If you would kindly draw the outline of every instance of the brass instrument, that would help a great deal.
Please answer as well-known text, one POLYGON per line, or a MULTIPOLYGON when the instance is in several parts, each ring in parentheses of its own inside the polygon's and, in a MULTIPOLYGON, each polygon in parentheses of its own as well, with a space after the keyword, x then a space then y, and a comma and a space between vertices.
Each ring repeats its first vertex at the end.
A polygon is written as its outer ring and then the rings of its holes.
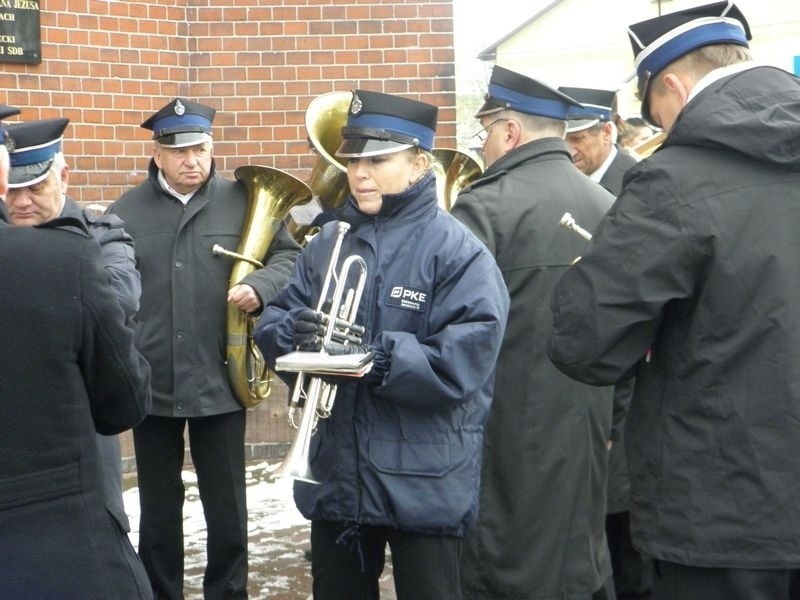
MULTIPOLYGON (((587 241, 592 239, 592 235, 586 230, 578 225, 575 220, 569 212, 566 212, 560 219, 559 225, 577 233, 587 241)), ((578 256, 571 262, 571 266, 577 263, 582 257, 578 256)))
MULTIPOLYGON (((231 287, 235 286, 248 274, 264 265, 258 260, 266 254, 284 219, 292 207, 310 201, 312 194, 308 186, 288 173, 270 167, 251 165, 237 168, 233 174, 246 188, 249 202, 247 214, 237 250, 233 252, 216 245, 211 249, 214 254, 235 258, 229 281, 231 287)), ((253 408, 270 394, 272 375, 253 339, 254 318, 228 303, 227 310, 227 331, 226 362, 230 385, 238 402, 246 408, 253 408)))
POLYGON ((561 226, 571 230, 577 233, 582 236, 586 241, 591 240, 592 236, 589 232, 578 225, 575 220, 569 212, 565 212, 559 223, 561 226))
MULTIPOLYGON (((336 267, 343 239, 350 227, 348 223, 339 221, 337 235, 316 309, 321 316, 325 331, 322 343, 327 344, 333 340, 345 343, 360 343, 365 328, 354 323, 367 277, 367 268, 364 259, 357 255, 347 256, 337 274, 336 267), (345 290, 352 268, 358 269, 358 279, 355 287, 345 290), (328 294, 334 280, 335 285, 330 299, 328 294)), ((309 459, 310 442, 319 421, 331 415, 337 387, 320 378, 301 371, 297 375, 289 405, 289 425, 298 432, 284 460, 271 477, 288 477, 317 484, 310 470, 309 459), (301 421, 297 424, 296 415, 298 410, 302 411, 301 421)))
MULTIPOLYGON (((346 163, 342 163, 334 154, 342 142, 341 129, 346 125, 348 109, 352 96, 351 92, 331 92, 319 96, 312 100, 306 111, 305 124, 309 142, 318 158, 312 170, 307 183, 321 209, 328 210, 343 205, 349 194, 349 186, 347 178, 346 163)), ((309 225, 302 225, 289 218, 288 228, 297 242, 303 244, 310 229, 309 225)))
POLYGON ((648 157, 659 148, 668 135, 665 131, 660 131, 640 142, 630 149, 638 156, 642 158, 648 157))
POLYGON ((440 207, 449 212, 456 200, 459 191, 481 175, 483 171, 481 164, 466 153, 457 150, 440 148, 434 148, 431 153, 441 169, 435 166, 437 178, 437 193, 440 207))

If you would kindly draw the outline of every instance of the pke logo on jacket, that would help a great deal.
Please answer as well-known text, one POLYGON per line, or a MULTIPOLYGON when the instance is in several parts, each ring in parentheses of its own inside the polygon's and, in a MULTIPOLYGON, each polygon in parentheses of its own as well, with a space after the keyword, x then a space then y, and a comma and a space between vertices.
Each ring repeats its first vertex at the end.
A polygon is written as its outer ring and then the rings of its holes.
POLYGON ((428 296, 428 292, 401 285, 394 285, 389 292, 389 297, 387 301, 387 305, 399 308, 421 312, 424 311, 428 296))

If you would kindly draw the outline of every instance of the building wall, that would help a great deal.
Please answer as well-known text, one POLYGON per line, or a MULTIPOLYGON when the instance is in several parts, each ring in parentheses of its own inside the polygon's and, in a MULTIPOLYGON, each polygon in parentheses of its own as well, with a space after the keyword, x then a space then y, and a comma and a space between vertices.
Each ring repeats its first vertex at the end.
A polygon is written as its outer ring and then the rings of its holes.
MULTIPOLYGON (((708 3, 701 0, 620 0, 599 9, 596 0, 562 0, 533 22, 496 46, 496 63, 556 86, 596 87, 603 89, 625 89, 623 100, 629 103, 621 109, 639 110, 632 96, 633 86, 625 83, 634 73, 633 55, 627 32, 629 24, 655 17, 662 14, 708 3)), ((748 21, 753 35, 751 47, 755 59, 793 72, 793 57, 800 55, 800 3, 781 0, 735 0, 748 21)), ((510 24, 509 31, 513 31, 514 25, 510 24)))
POLYGON ((304 124, 305 109, 312 98, 322 93, 359 87, 406 95, 440 106, 439 145, 451 146, 455 136, 455 93, 452 0, 50 0, 41 3, 42 63, 38 65, 0 64, 0 84, 5 91, 2 102, 23 108, 22 119, 69 117, 64 146, 71 167, 70 194, 81 202, 109 202, 144 178, 151 151, 150 135, 138 125, 176 95, 185 96, 215 107, 215 149, 218 170, 230 176, 238 165, 257 164, 280 168, 304 180, 315 160, 308 144, 304 124))
MULTIPOLYGON (((279 168, 305 181, 317 159, 306 139, 305 110, 311 100, 322 93, 362 88, 410 96, 440 106, 437 147, 455 147, 455 90, 452 0, 49 0, 40 3, 42 62, 36 65, 0 63, 1 102, 22 108, 21 119, 70 118, 63 147, 70 167, 69 195, 80 202, 107 204, 144 179, 152 148, 150 133, 138 125, 175 96, 185 96, 218 109, 214 125, 217 170, 230 178, 236 167, 253 163, 279 168)), ((251 457, 274 456, 274 444, 282 445, 294 436, 286 424, 286 387, 278 381, 271 397, 248 414, 247 445, 251 457)), ((126 464, 131 465, 132 447, 129 433, 122 436, 126 464)))

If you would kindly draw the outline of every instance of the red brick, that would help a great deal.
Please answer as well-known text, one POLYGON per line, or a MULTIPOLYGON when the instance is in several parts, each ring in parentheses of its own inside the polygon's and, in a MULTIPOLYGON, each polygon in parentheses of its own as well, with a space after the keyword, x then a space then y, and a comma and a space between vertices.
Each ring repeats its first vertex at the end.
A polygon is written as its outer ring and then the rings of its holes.
POLYGON ((139 124, 171 98, 182 94, 219 107, 216 125, 218 167, 227 172, 250 161, 273 165, 305 178, 317 159, 308 149, 304 122, 307 105, 320 93, 362 87, 435 100, 442 107, 439 143, 453 145, 455 90, 451 0, 204 0, 201 7, 196 0, 48 0, 41 13, 42 63, 34 66, 0 62, 0 84, 6 92, 2 101, 19 105, 27 119, 66 115, 72 120, 65 146, 74 158, 70 192, 78 201, 112 201, 123 191, 143 179, 152 150, 151 139, 139 124))

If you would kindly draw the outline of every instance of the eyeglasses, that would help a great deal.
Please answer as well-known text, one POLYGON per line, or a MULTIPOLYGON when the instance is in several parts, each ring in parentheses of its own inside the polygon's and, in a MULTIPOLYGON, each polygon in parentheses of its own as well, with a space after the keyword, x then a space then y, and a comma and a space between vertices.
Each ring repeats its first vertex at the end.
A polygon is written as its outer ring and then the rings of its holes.
POLYGON ((472 145, 482 148, 485 144, 488 138, 491 133, 492 128, 498 123, 511 120, 507 118, 501 118, 495 120, 485 127, 480 130, 471 137, 474 142, 472 145))

